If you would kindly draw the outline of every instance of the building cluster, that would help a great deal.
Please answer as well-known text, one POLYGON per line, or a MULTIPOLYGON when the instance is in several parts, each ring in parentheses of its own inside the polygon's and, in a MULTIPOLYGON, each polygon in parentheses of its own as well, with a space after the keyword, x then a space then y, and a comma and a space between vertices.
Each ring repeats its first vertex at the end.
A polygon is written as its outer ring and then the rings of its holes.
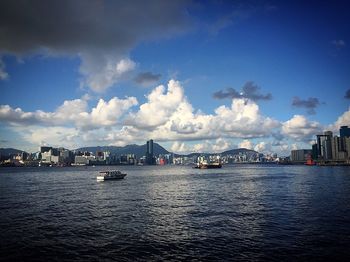
POLYGON ((264 154, 256 152, 250 152, 240 152, 237 154, 228 154, 224 156, 221 157, 221 162, 224 164, 245 163, 257 163, 276 162, 278 159, 277 154, 264 154))
POLYGON ((145 155, 138 158, 135 154, 130 153, 128 154, 113 154, 108 151, 84 152, 76 150, 72 151, 61 147, 59 148, 45 146, 41 146, 38 152, 29 154, 25 152, 11 156, 5 159, 4 158, 0 165, 7 166, 74 166, 97 165, 164 165, 173 163, 173 154, 161 154, 157 156, 154 155, 154 147, 153 140, 148 140, 146 146, 146 150, 145 155))
POLYGON ((316 135, 316 143, 312 145, 312 149, 291 150, 291 162, 303 162, 307 161, 311 159, 319 163, 350 163, 350 128, 347 126, 341 126, 339 132, 339 136, 335 135, 334 137, 332 131, 326 131, 322 134, 316 135))
POLYGON ((222 164, 250 163, 267 163, 280 161, 276 154, 269 154, 265 155, 257 152, 248 151, 246 152, 239 152, 235 154, 227 154, 223 155, 219 154, 202 154, 204 155, 195 154, 188 156, 177 156, 173 158, 173 164, 178 165, 193 165, 199 161, 204 160, 208 162, 208 163, 219 162, 222 164))

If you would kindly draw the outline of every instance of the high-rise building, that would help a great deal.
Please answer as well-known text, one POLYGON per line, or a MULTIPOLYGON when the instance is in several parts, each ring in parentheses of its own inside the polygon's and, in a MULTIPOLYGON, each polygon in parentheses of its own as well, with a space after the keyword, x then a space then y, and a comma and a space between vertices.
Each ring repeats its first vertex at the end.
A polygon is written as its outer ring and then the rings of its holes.
POLYGON ((347 126, 341 126, 340 131, 340 136, 341 138, 346 137, 350 137, 350 128, 347 126))
POLYGON ((335 135, 332 139, 332 156, 334 160, 338 160, 343 159, 342 154, 338 154, 342 151, 340 149, 341 141, 340 137, 336 136, 335 135))
POLYGON ((332 155, 332 141, 333 133, 330 131, 325 131, 323 135, 317 135, 317 143, 318 159, 329 160, 331 160, 333 156, 332 155))
POLYGON ((50 151, 52 148, 52 147, 45 146, 41 146, 40 149, 40 153, 42 153, 50 151))
POLYGON ((340 131, 339 129, 340 137, 340 141, 339 150, 342 151, 347 152, 346 147, 345 138, 350 138, 350 128, 347 127, 349 126, 341 126, 340 131))
POLYGON ((314 159, 314 160, 318 159, 318 148, 317 143, 316 143, 312 145, 312 159, 314 159))
POLYGON ((347 153, 347 159, 349 159, 350 161, 350 137, 344 137, 346 138, 342 138, 344 139, 345 149, 344 151, 347 153))
POLYGON ((152 139, 148 141, 147 140, 146 147, 146 163, 149 165, 153 165, 157 162, 155 162, 153 146, 153 141, 152 139))
POLYGON ((305 162, 312 154, 312 150, 308 149, 300 149, 298 150, 292 150, 291 153, 291 161, 296 162, 300 162, 298 161, 305 162))

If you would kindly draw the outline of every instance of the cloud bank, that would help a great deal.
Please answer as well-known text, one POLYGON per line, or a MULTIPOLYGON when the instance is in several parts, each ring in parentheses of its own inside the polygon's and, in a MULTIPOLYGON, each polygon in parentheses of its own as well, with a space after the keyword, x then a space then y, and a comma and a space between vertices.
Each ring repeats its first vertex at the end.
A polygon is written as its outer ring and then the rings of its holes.
MULTIPOLYGON (((196 111, 186 97, 183 87, 179 81, 170 80, 167 86, 161 85, 154 88, 146 97, 146 102, 139 105, 136 97, 127 97, 123 99, 114 97, 106 101, 101 99, 89 110, 87 98, 83 98, 66 101, 53 112, 46 112, 39 110, 27 113, 20 108, 13 108, 9 105, 0 105, 0 121, 14 127, 25 126, 74 128, 80 132, 81 136, 85 139, 97 137, 101 141, 111 144, 120 143, 121 141, 128 142, 143 141, 148 138, 153 138, 159 141, 191 141, 211 139, 234 138, 245 138, 268 137, 272 130, 280 126, 279 122, 271 118, 262 115, 257 104, 252 100, 234 98, 230 106, 223 105, 216 108, 212 114, 206 114, 200 111, 196 111)), ((227 147, 221 142, 221 147, 227 147)))
POLYGON ((24 111, 20 108, 13 108, 9 105, 0 105, 0 121, 19 134, 28 142, 36 145, 41 141, 62 141, 71 148, 75 145, 88 145, 105 144, 118 146, 133 143, 142 143, 147 139, 154 139, 160 142, 173 142, 173 150, 177 152, 194 151, 198 152, 204 150, 218 152, 237 146, 268 151, 273 146, 286 150, 290 140, 302 143, 308 143, 315 135, 324 131, 324 129, 337 130, 342 125, 348 125, 350 118, 350 109, 340 116, 336 122, 330 126, 326 127, 315 121, 311 121, 302 115, 296 115, 283 123, 262 114, 256 102, 246 98, 233 98, 230 106, 223 105, 219 106, 211 113, 207 113, 194 109, 185 94, 185 90, 179 81, 170 80, 167 85, 159 85, 149 92, 144 103, 140 104, 135 97, 128 97, 122 98, 114 97, 108 100, 99 99, 89 110, 88 97, 71 100, 67 100, 53 112, 47 112, 39 110, 31 112, 24 111), (260 143, 255 144, 251 141, 261 139, 268 140, 272 143, 260 143), (52 134, 45 134, 45 130, 51 130, 52 134), (242 141, 239 145, 231 139, 242 141), (187 145, 186 141, 191 142, 192 146, 187 145))

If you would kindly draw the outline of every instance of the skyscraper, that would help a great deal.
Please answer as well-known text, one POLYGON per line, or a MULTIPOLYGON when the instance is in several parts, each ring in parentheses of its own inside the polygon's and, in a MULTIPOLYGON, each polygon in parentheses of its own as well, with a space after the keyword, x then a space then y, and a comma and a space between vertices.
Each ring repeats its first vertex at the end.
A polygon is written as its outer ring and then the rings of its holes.
POLYGON ((152 139, 148 141, 147 140, 146 147, 146 163, 149 165, 153 165, 155 164, 155 160, 153 154, 154 150, 153 152, 153 141, 152 139))
POLYGON ((340 136, 341 138, 346 137, 350 137, 350 128, 347 126, 341 126, 340 131, 340 136))
POLYGON ((322 135, 317 135, 317 147, 318 159, 329 160, 333 159, 332 158, 332 140, 333 134, 331 131, 327 131, 322 135))

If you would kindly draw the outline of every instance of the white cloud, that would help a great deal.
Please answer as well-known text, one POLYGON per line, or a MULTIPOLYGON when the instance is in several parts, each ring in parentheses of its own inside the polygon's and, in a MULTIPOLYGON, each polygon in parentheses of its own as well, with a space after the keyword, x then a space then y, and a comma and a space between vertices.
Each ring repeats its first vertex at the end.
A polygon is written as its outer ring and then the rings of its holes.
POLYGON ((328 129, 333 131, 334 132, 339 132, 340 127, 343 126, 349 126, 350 124, 350 106, 349 109, 346 111, 340 116, 338 118, 335 122, 335 123, 329 126, 328 129))
POLYGON ((116 125, 124 113, 129 110, 132 106, 137 105, 137 101, 135 97, 128 97, 124 99, 120 99, 115 97, 108 101, 100 99, 96 107, 92 108, 91 113, 87 112, 88 106, 86 99, 65 100, 64 103, 53 112, 44 112, 40 110, 33 112, 25 112, 19 108, 14 109, 7 105, 0 105, 0 121, 18 125, 38 125, 57 126, 74 125, 79 128, 86 129, 94 129, 103 127, 116 125))
POLYGON ((180 142, 176 141, 172 144, 171 149, 171 151, 175 153, 179 153, 179 154, 183 153, 187 153, 191 151, 191 150, 184 142, 180 142))
POLYGON ((297 140, 308 140, 310 139, 318 133, 322 131, 322 127, 318 122, 314 121, 309 121, 305 116, 299 115, 294 115, 291 119, 287 121, 282 124, 282 133, 287 136, 297 140))
POLYGON ((269 136, 274 128, 276 128, 280 125, 278 121, 272 119, 261 115, 257 104, 247 99, 233 99, 231 107, 221 106, 215 110, 215 114, 205 114, 199 111, 195 113, 192 106, 188 101, 184 94, 184 90, 179 81, 170 80, 166 89, 163 85, 155 88, 147 97, 147 102, 141 105, 138 111, 129 114, 126 123, 140 130, 149 130, 151 137, 157 137, 158 140, 189 140, 212 139, 227 137, 235 137, 248 138, 269 136))
POLYGON ((85 76, 85 77, 81 85, 89 87, 94 91, 99 93, 103 92, 108 88, 112 86, 125 77, 129 73, 135 69, 136 63, 128 58, 124 59, 120 59, 110 56, 102 56, 99 58, 95 58, 95 54, 82 55, 82 63, 80 67, 80 73, 85 76))
MULTIPOLYGON (((184 90, 180 82, 171 79, 167 86, 159 86, 153 89, 146 97, 146 102, 137 107, 138 102, 135 97, 127 97, 123 99, 115 97, 108 100, 101 99, 90 109, 87 101, 89 97, 85 96, 79 99, 67 100, 53 112, 36 111, 26 112, 19 108, 13 108, 8 105, 0 105, 0 121, 15 127, 23 133, 24 129, 20 130, 19 126, 33 128, 50 127, 75 128, 80 132, 80 139, 81 143, 90 145, 95 144, 123 145, 134 143, 142 143, 148 139, 153 139, 159 142, 166 141, 177 141, 171 146, 175 152, 221 152, 234 147, 230 139, 243 139, 238 146, 259 151, 268 151, 272 148, 284 151, 288 150, 287 145, 294 141, 306 142, 322 131, 323 127, 317 122, 308 120, 305 116, 295 115, 289 120, 281 123, 271 118, 262 115, 256 103, 245 99, 233 99, 231 106, 218 106, 211 115, 200 111, 196 112, 186 97, 184 90), (280 134, 278 144, 267 142, 268 138, 273 138, 275 134, 280 134), (254 145, 253 140, 264 137, 265 141, 254 145), (193 143, 185 143, 189 140, 193 143), (194 140, 199 142, 193 144, 194 140)), ((338 130, 340 125, 348 125, 350 118, 350 109, 338 118, 332 126, 338 130)), ((38 142, 41 139, 34 139, 38 142)), ((46 141, 45 136, 42 140, 46 141)))
POLYGON ((244 140, 240 143, 239 142, 238 148, 240 148, 253 149, 253 143, 249 140, 246 139, 244 140))
POLYGON ((232 144, 231 142, 226 140, 222 138, 218 138, 215 142, 216 143, 212 145, 212 152, 221 152, 231 149, 233 145, 232 144))
POLYGON ((258 152, 265 152, 267 149, 267 143, 265 142, 259 142, 256 146, 255 144, 254 150, 258 152))
POLYGON ((92 111, 90 115, 91 121, 95 126, 99 125, 104 126, 111 126, 116 124, 120 117, 132 107, 138 104, 136 97, 129 97, 125 99, 119 99, 116 97, 113 98, 107 102, 102 99, 100 99, 96 107, 92 109, 92 111))
POLYGON ((170 80, 167 89, 162 85, 155 88, 147 97, 147 102, 141 105, 139 111, 135 114, 130 114, 128 123, 129 123, 137 127, 146 128, 154 128, 161 125, 165 124, 175 111, 182 106, 188 106, 186 99, 184 95, 184 91, 179 82, 174 80, 170 80))
POLYGON ((215 110, 216 115, 215 117, 215 121, 218 125, 218 128, 226 133, 231 136, 245 138, 261 137, 270 135, 273 129, 279 127, 279 122, 268 117, 265 117, 260 114, 259 108, 257 104, 250 100, 244 99, 233 99, 232 103, 231 108, 225 106, 221 106, 215 110))
POLYGON ((291 146, 291 150, 297 150, 298 149, 298 145, 295 143, 294 142, 291 146))
POLYGON ((79 131, 74 128, 60 127, 41 127, 37 126, 28 128, 22 132, 24 139, 34 146, 44 145, 45 144, 58 147, 63 147, 71 149, 78 148, 80 143, 79 135, 79 131))
POLYGON ((87 101, 89 98, 85 96, 79 99, 65 101, 62 105, 52 112, 37 111, 33 112, 24 112, 21 108, 14 109, 7 105, 0 106, 0 121, 17 125, 36 125, 74 127, 84 131, 83 141, 90 142, 89 137, 98 137, 101 143, 115 144, 132 143, 152 138, 158 141, 193 141, 206 140, 211 142, 199 143, 191 148, 197 151, 210 151, 219 152, 230 148, 231 144, 225 138, 245 138, 266 137, 270 136, 273 130, 279 127, 279 122, 268 117, 261 115, 258 105, 254 102, 246 99, 233 99, 230 107, 222 106, 218 107, 213 114, 206 114, 200 111, 195 112, 192 106, 185 96, 184 88, 179 81, 170 80, 166 87, 162 85, 155 88, 146 96, 147 101, 139 106, 136 111, 130 110, 138 103, 135 97, 120 99, 116 97, 106 101, 101 98, 95 107, 89 110, 87 101), (100 130, 92 132, 86 132, 89 130, 100 130), (109 129, 101 131, 104 127, 109 129))

